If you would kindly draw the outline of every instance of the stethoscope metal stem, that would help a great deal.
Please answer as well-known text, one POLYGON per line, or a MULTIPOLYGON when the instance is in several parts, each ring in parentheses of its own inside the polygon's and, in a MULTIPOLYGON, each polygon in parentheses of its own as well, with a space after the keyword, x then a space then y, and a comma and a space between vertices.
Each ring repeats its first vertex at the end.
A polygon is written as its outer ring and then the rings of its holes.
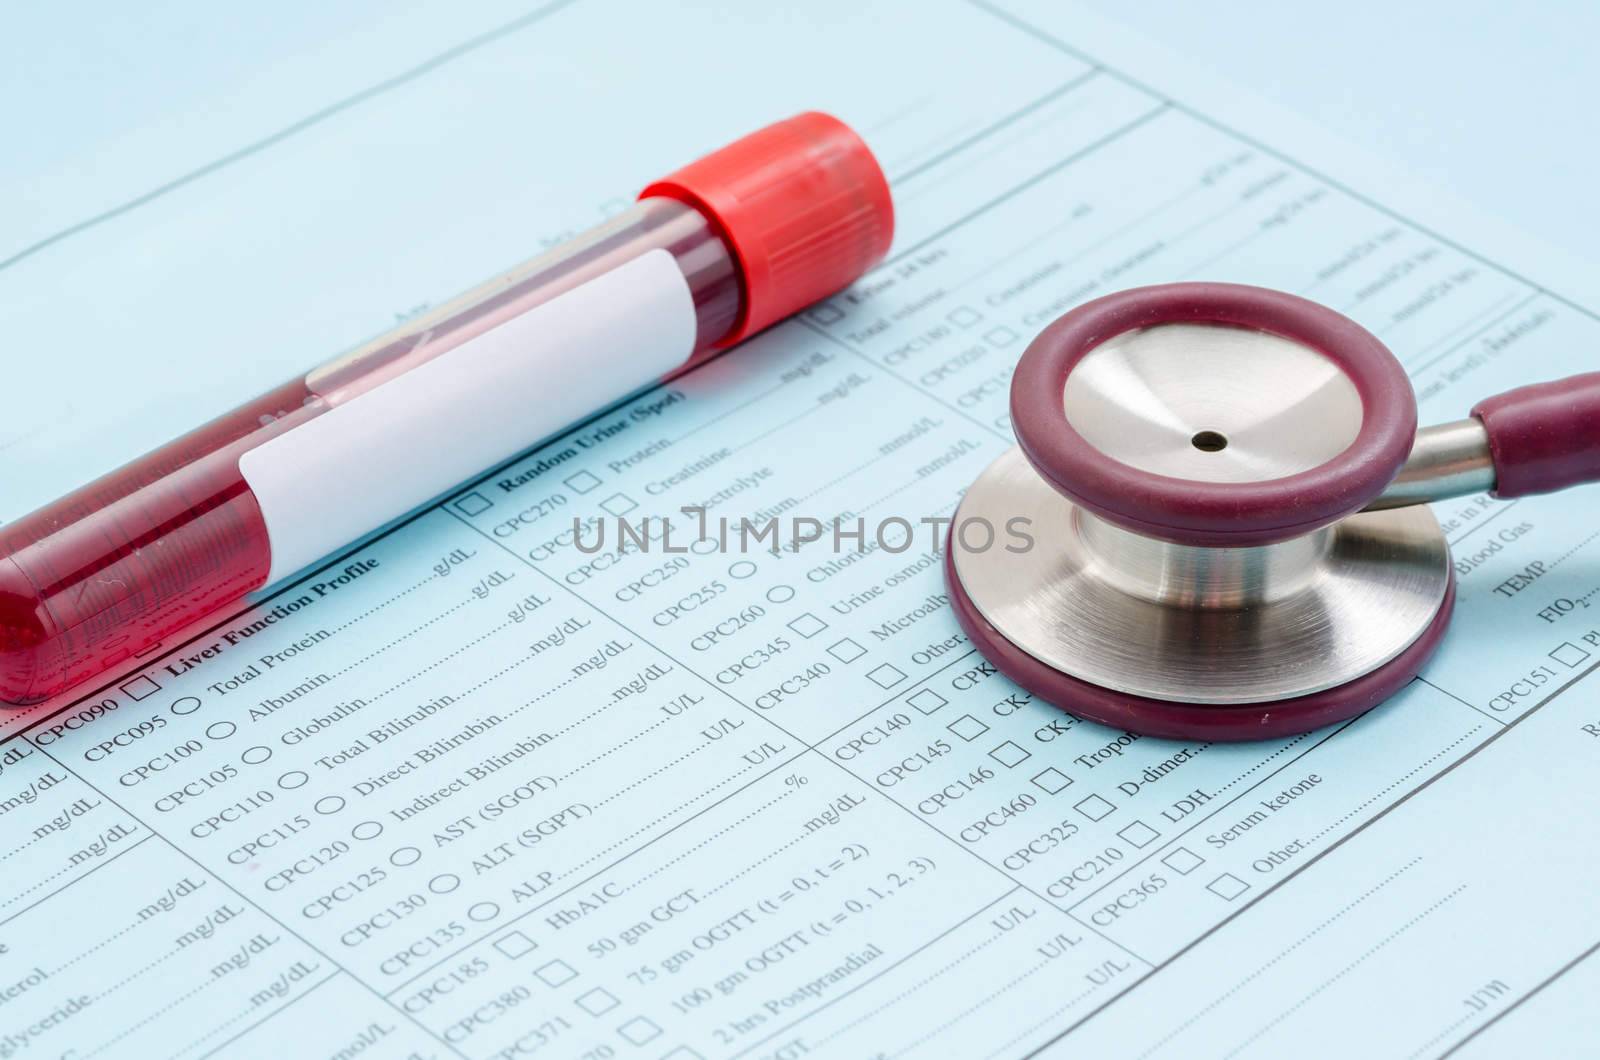
POLYGON ((1461 420, 1420 429, 1409 457, 1387 489, 1366 507, 1368 511, 1390 509, 1425 503, 1493 490, 1496 480, 1488 434, 1481 420, 1475 416, 1461 420))
POLYGON ((1074 526, 1081 547, 1100 578, 1131 596, 1169 607, 1212 610, 1258 606, 1301 592, 1320 573, 1320 562, 1328 551, 1333 537, 1330 527, 1266 546, 1219 548, 1184 545, 1142 536, 1079 509, 1074 511, 1074 526))

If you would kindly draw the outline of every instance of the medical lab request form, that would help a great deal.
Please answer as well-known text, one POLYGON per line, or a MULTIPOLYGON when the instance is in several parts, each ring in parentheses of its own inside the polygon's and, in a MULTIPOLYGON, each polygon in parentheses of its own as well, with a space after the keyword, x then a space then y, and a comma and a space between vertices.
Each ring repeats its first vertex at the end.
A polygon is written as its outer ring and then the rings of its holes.
MULTIPOLYGON (((777 118, 812 107, 836 113, 867 136, 891 177, 899 224, 890 258, 855 286, 727 356, 592 418, 83 692, 0 718, 0 1058, 399 1057, 471 1058, 1176 1057, 1576 1055, 1593 1049, 1600 744, 1600 493, 1440 503, 1460 585, 1457 618, 1438 657, 1402 695, 1355 721, 1289 739, 1233 746, 1144 739, 1077 720, 1008 684, 957 631, 930 533, 835 545, 579 549, 575 529, 651 517, 693 542, 693 518, 947 518, 977 472, 1014 442, 1006 404, 1013 362, 1041 327, 1085 299, 1140 284, 1206 278, 1281 287, 1354 316, 1401 357, 1429 422, 1459 418, 1479 395, 1592 367, 1600 303, 1553 258, 1519 257, 1504 234, 1401 183, 1375 188, 1298 129, 1145 52, 1110 27, 1046 0, 818 0, 788 10, 570 0, 538 6, 364 5, 284 17, 130 88, 114 129, 64 83, 42 108, 92 141, 92 167, 25 146, 2 184, 36 202, 0 250, 0 306, 7 384, 34 396, 0 427, 0 516, 9 518, 617 209, 642 178, 777 118)), ((127 30, 153 54, 216 14, 195 3, 127 30)))

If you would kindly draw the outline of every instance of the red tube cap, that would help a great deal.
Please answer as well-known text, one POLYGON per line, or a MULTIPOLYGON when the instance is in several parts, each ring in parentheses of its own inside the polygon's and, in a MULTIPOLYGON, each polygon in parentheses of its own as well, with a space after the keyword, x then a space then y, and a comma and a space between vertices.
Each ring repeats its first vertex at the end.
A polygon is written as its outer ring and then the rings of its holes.
POLYGON ((639 197, 665 196, 693 205, 718 227, 741 267, 744 298, 740 318, 719 345, 728 346, 849 285, 886 255, 893 233, 893 210, 889 186, 871 150, 848 126, 827 114, 808 112, 763 128, 695 161, 646 188, 639 197))

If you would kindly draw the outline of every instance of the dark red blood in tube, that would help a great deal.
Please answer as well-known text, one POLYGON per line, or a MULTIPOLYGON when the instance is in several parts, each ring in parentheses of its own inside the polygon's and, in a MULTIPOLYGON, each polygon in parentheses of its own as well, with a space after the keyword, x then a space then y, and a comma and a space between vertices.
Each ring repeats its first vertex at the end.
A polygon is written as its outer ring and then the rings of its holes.
POLYGON ((28 703, 108 669, 224 603, 263 586, 270 566, 270 547, 261 513, 239 471, 238 453, 300 420, 310 394, 301 378, 255 400, 0 530, 0 702, 28 703))

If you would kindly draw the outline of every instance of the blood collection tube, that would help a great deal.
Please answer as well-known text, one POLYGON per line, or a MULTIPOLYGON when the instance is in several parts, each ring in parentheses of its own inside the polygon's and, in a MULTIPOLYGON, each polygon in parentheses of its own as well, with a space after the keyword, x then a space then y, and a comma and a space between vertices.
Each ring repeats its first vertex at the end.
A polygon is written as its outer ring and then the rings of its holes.
POLYGON ((894 216, 887 183, 868 148, 847 126, 824 114, 806 113, 757 131, 648 186, 629 210, 68 495, 0 530, 0 705, 37 703, 151 648, 197 619, 304 567, 599 408, 715 354, 851 282, 886 254, 894 216))

